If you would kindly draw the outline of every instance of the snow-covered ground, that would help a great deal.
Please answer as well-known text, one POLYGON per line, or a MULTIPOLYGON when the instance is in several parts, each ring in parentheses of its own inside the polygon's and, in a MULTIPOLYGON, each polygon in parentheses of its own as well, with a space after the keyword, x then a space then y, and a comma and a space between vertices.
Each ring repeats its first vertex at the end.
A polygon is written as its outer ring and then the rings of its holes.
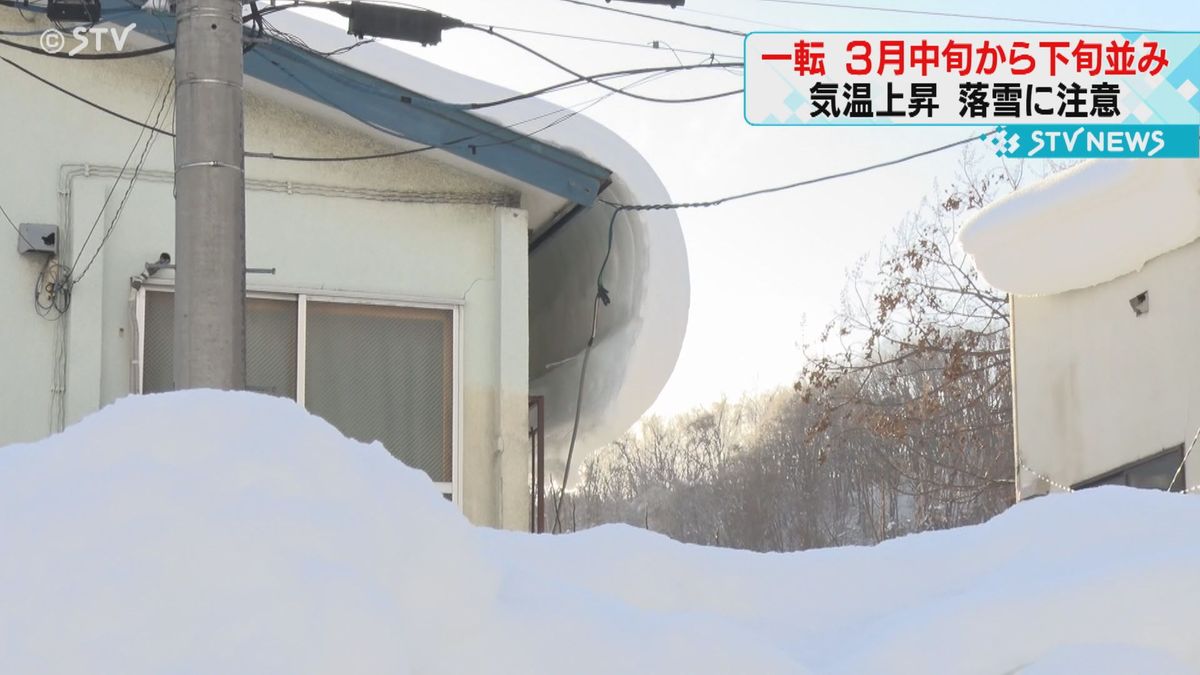
POLYGON ((354 443, 289 401, 253 395, 201 391, 124 399, 47 441, 0 448, 0 673, 226 674, 529 673, 663 674, 886 673, 940 674, 1189 673, 1200 667, 1200 644, 1190 617, 1200 597, 1200 500, 1194 497, 1108 488, 1036 499, 978 527, 913 536, 872 547, 764 555, 685 545, 623 526, 558 537, 504 533, 471 527, 424 476, 397 463, 382 447, 354 443))

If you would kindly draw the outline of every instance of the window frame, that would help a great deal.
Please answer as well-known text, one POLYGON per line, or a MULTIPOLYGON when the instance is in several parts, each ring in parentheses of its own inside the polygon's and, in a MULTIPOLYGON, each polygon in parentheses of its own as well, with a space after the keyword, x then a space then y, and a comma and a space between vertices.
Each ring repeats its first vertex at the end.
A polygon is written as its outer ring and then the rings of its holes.
MULTIPOLYGON (((1186 456, 1185 445, 1181 442, 1124 464, 1116 468, 1094 476, 1079 482, 1071 487, 1075 490, 1079 490, 1113 484, 1106 481, 1119 476, 1125 476, 1124 486, 1129 488, 1128 479, 1128 473, 1132 470, 1154 461, 1170 456, 1178 457, 1181 465, 1186 456)), ((1187 488, 1187 478, 1186 465, 1179 472, 1179 479, 1176 488, 1170 492, 1184 492, 1187 488)))
MULTIPOLYGON (((431 299, 367 293, 299 288, 248 287, 246 297, 251 298, 288 301, 295 305, 297 331, 296 402, 305 407, 307 363, 307 305, 309 301, 339 304, 353 304, 448 311, 451 317, 451 343, 449 356, 451 360, 451 480, 447 482, 434 481, 434 487, 461 509, 462 503, 462 353, 462 317, 463 301, 456 299, 431 299)), ((172 281, 154 280, 145 282, 136 292, 133 318, 136 341, 136 356, 131 376, 130 391, 140 395, 144 393, 144 375, 146 296, 147 292, 175 293, 175 285, 172 281)))

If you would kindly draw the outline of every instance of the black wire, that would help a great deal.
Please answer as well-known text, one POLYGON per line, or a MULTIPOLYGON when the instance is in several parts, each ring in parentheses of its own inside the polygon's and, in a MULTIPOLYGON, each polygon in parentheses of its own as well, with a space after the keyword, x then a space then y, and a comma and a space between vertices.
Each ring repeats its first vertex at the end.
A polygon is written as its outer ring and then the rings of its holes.
MULTIPOLYGON (((57 84, 0 55, 0 60, 34 79, 78 101, 106 114, 128 123, 172 138, 176 137, 175 133, 133 118, 96 103, 57 84)), ((400 156, 422 152, 440 147, 432 145, 420 148, 364 155, 337 157, 293 156, 266 152, 246 152, 244 156, 251 158, 270 159, 284 161, 311 162, 339 162, 373 160, 400 156)), ((466 138, 448 143, 453 144, 470 138, 466 138)))
MULTIPOLYGON (((554 66, 559 69, 572 75, 577 78, 610 91, 635 99, 650 102, 672 104, 701 102, 741 94, 743 90, 739 89, 702 96, 677 99, 670 99, 646 96, 630 92, 626 92, 602 82, 593 76, 584 75, 570 68, 548 56, 510 37, 481 26, 471 25, 466 25, 466 27, 500 39, 521 49, 554 66)), ((714 64, 705 64, 712 68, 714 64)))
MULTIPOLYGON (((148 129, 142 128, 131 147, 123 164, 107 193, 101 206, 98 210, 96 216, 83 241, 79 246, 76 258, 71 267, 76 267, 82 253, 86 248, 99 224, 110 202, 142 142, 148 129)), ((160 87, 146 114, 145 122, 148 126, 153 116, 156 123, 161 119, 163 106, 173 86, 173 81, 169 76, 160 87), (156 115, 156 109, 160 112, 156 115)), ((152 138, 155 132, 150 132, 152 138)))
POLYGON ((898 158, 854 169, 782 185, 765 188, 727 196, 707 201, 653 204, 639 204, 629 205, 603 200, 599 200, 609 205, 626 210, 642 211, 651 210, 670 210, 713 207, 732 201, 783 191, 836 179, 855 175, 899 164, 983 139, 994 134, 998 131, 994 129, 982 134, 973 136, 898 158))
POLYGON ((745 18, 733 15, 704 11, 686 7, 678 7, 679 11, 726 19, 730 19, 744 23, 748 23, 761 26, 788 31, 797 31, 801 30, 794 26, 745 18))
POLYGON ((56 58, 69 58, 75 60, 110 60, 135 58, 160 53, 174 49, 174 42, 139 50, 104 53, 94 53, 82 52, 73 56, 65 52, 47 52, 42 48, 23 44, 0 38, 0 44, 17 49, 47 57, 56 58))
MULTIPOLYGON (((73 274, 73 265, 67 286, 71 289, 84 278, 118 224, 146 161, 157 137, 154 133, 150 133, 147 137, 140 156, 111 221, 91 257, 77 277, 73 274)), ((166 112, 167 106, 174 83, 172 79, 161 100, 155 122, 158 123, 166 112)), ((78 253, 82 254, 83 246, 78 253)))
POLYGON ((134 125, 168 136, 175 137, 173 133, 142 122, 105 107, 71 91, 35 73, 5 57, 0 56, 1 61, 40 82, 80 102, 100 111, 134 125))
MULTIPOLYGON (((375 160, 402 156, 449 147, 476 137, 472 135, 435 145, 428 145, 420 148, 349 156, 297 156, 265 152, 246 151, 244 155, 248 158, 298 162, 327 162, 332 163, 375 160)), ((125 122, 172 138, 177 137, 175 133, 138 120, 99 104, 45 78, 6 57, 0 56, 0 62, 5 63, 26 75, 59 92, 103 113, 125 122)), ((688 68, 721 66, 729 64, 699 64, 685 67, 676 66, 657 68, 646 68, 602 74, 594 77, 606 77, 629 74, 638 74, 652 72, 670 72, 688 68)), ((540 93, 562 89, 585 80, 574 80, 545 88, 540 93)), ((485 107, 500 104, 500 102, 490 102, 478 105, 485 107)), ((528 98, 537 94, 521 95, 515 98, 528 98)), ((261 52, 253 52, 261 56, 261 52)))
MULTIPOLYGON (((726 197, 706 202, 648 205, 625 205, 628 210, 641 210, 683 208, 698 208, 717 205, 729 201, 779 191, 889 166, 964 144, 977 138, 973 137, 909 156, 864 168, 800 182, 726 197)), ((380 159, 408 155, 457 144, 474 137, 470 136, 439 145, 430 145, 419 148, 389 152, 345 157, 312 157, 281 155, 273 153, 255 152, 246 152, 246 157, 301 162, 342 162, 380 159)), ((175 133, 149 125, 100 105, 44 78, 1 55, 0 60, 48 86, 100 111, 134 125, 174 138, 175 133)), ((648 72, 648 69, 640 69, 629 73, 648 72)), ((664 72, 673 69, 678 71, 677 67, 659 69, 664 72)), ((605 202, 616 207, 622 205, 611 202, 605 202)), ((992 135, 993 130, 983 136, 992 135)))
MULTIPOLYGON (((643 43, 580 35, 562 33, 507 26, 492 26, 495 30, 516 32, 550 37, 554 37, 573 40, 662 51, 663 49, 654 44, 667 44, 660 39, 649 43, 643 43)), ((741 58, 739 56, 718 53, 710 50, 706 51, 681 48, 677 49, 666 47, 670 51, 686 54, 718 56, 722 58, 741 58)))
POLYGON ((258 41, 262 39, 265 31, 264 26, 264 20, 255 0, 249 1, 250 14, 242 17, 243 24, 249 19, 253 24, 255 33, 247 41, 246 39, 242 49, 243 56, 254 49, 258 41))
POLYGON ((1136 28, 1074 22, 971 14, 925 10, 919 10, 894 7, 887 7, 801 0, 757 0, 763 2, 781 4, 891 13, 1004 22, 1021 23, 1116 30, 1123 31, 1154 32, 1154 29, 1136 28))
MULTIPOLYGON (((464 24, 465 27, 483 32, 511 43, 574 76, 568 80, 527 92, 485 102, 457 103, 437 102, 442 104, 465 110, 477 110, 531 98, 584 83, 593 83, 619 94, 618 89, 594 82, 596 80, 655 72, 670 72, 678 70, 720 68, 724 70, 743 66, 742 62, 717 62, 710 57, 710 62, 688 65, 650 67, 612 71, 590 75, 582 74, 565 67, 543 54, 513 39, 494 32, 491 26, 464 24)), ((366 40, 329 52, 318 52, 295 36, 279 30, 266 21, 267 29, 273 31, 272 35, 295 47, 311 54, 326 55, 343 52, 365 44, 366 40)), ((366 94, 406 104, 411 103, 414 97, 410 95, 398 95, 373 87, 354 85, 366 94)), ((696 102, 738 94, 742 91, 738 90, 689 99, 656 99, 648 97, 633 96, 650 102, 673 103, 696 102)), ((349 84, 341 74, 330 72, 318 64, 314 69, 324 76, 341 84, 349 84)), ((313 90, 306 83, 300 82, 306 89, 313 90)), ((317 3, 304 3, 300 6, 310 6, 317 3)), ((296 5, 276 9, 290 9, 296 5)))
MULTIPOLYGON (((648 67, 607 72, 588 76, 581 75, 569 80, 544 87, 540 89, 486 102, 454 104, 449 105, 466 110, 477 110, 501 105, 534 97, 560 90, 579 83, 591 83, 595 79, 605 79, 622 76, 652 73, 666 73, 687 70, 717 68, 742 67, 742 62, 703 62, 703 63, 655 67, 648 67)), ((600 85, 613 93, 622 93, 610 87, 600 85)), ((741 92, 728 92, 716 95, 718 97, 741 92)))
MULTIPOLYGON (((289 161, 350 161, 362 159, 375 159, 401 156, 450 147, 480 137, 482 134, 471 134, 438 144, 424 146, 412 149, 352 157, 327 158, 311 157, 295 157, 270 153, 246 153, 246 157, 257 157, 289 161)), ((559 109, 504 126, 508 130, 552 114, 565 113, 562 117, 534 131, 526 133, 515 132, 512 138, 490 143, 467 146, 472 150, 506 145, 530 138, 569 119, 580 112, 559 109)), ((357 121, 405 140, 411 139, 358 118, 313 92, 316 95, 333 108, 341 111, 357 121)), ((261 53, 257 54, 308 89, 308 85, 281 64, 261 53)), ((635 86, 649 78, 645 78, 626 85, 622 90, 635 86)), ((608 93, 598 99, 586 102, 592 104, 614 94, 608 93)), ((643 69, 654 73, 663 69, 643 69)), ((660 71, 654 77, 664 74, 660 71)))
POLYGON ((28 247, 32 249, 36 248, 21 232, 19 228, 4 209, 2 204, 0 204, 0 213, 18 236, 28 247))
POLYGON ((662 17, 611 7, 593 4, 579 0, 561 0, 571 4, 648 19, 673 24, 714 32, 744 37, 745 33, 733 30, 662 17))
MULTIPOLYGON (((505 126, 509 129, 553 115, 563 113, 558 118, 532 131, 526 132, 520 137, 472 146, 474 148, 486 148, 509 144, 515 142, 523 137, 532 137, 569 120, 602 101, 615 95, 613 92, 608 92, 596 98, 576 104, 577 109, 557 109, 505 126)), ((662 77, 669 73, 657 73, 639 79, 621 88, 625 90, 646 82, 662 77)))

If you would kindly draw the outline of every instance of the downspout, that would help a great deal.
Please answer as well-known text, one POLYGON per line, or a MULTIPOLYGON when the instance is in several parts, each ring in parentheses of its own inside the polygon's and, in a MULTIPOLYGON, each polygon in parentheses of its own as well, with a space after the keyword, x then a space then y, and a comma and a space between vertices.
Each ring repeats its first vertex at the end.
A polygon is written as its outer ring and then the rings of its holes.
MULTIPOLYGON (((55 349, 52 366, 51 399, 49 414, 51 433, 64 431, 66 419, 66 395, 68 378, 70 306, 59 318, 54 341, 61 347, 55 349)), ((91 176, 91 167, 87 164, 81 165, 63 165, 60 169, 60 178, 58 192, 58 206, 61 231, 60 237, 59 260, 60 265, 68 264, 74 256, 71 197, 73 183, 76 178, 91 176)))
POLYGON ((1010 292, 1008 296, 1009 316, 1010 383, 1012 408, 1011 413, 1013 441, 1014 479, 1014 502, 1020 502, 1022 498, 1021 491, 1021 468, 1022 462, 1020 448, 1020 440, 1018 422, 1018 399, 1017 376, 1015 297, 1010 292))
MULTIPOLYGON (((78 255, 73 249, 73 186, 76 179, 96 177, 121 177, 125 171, 119 166, 80 164, 65 164, 60 167, 60 178, 58 191, 61 237, 59 253, 60 263, 71 264, 78 255)), ((52 433, 62 432, 66 424, 66 393, 68 388, 69 362, 70 308, 58 320, 56 339, 61 345, 55 352, 54 374, 52 378, 50 420, 52 433)), ((173 176, 168 172, 142 170, 137 179, 153 182, 173 182, 173 176)))

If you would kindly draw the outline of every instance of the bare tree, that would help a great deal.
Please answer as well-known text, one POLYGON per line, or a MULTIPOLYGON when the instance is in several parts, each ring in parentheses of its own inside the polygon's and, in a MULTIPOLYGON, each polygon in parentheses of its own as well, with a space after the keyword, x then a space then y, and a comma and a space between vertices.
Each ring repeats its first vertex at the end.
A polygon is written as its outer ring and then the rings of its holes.
POLYGON ((881 494, 893 490, 903 498, 895 504, 881 498, 870 519, 878 536, 887 536, 889 528, 907 531, 942 527, 981 520, 1008 506, 1012 498, 1011 411, 1007 297, 985 284, 955 239, 963 218, 1021 184, 1023 169, 1002 164, 987 168, 970 153, 963 155, 959 176, 952 187, 926 203, 897 230, 871 275, 865 275, 861 265, 850 278, 841 308, 811 352, 795 388, 821 411, 809 433, 832 448, 853 443, 874 458, 875 470, 896 480, 885 481, 881 494))
POLYGON ((955 241, 962 219, 1022 182, 1021 166, 989 165, 966 153, 951 188, 939 191, 899 226, 872 265, 865 259, 849 276, 840 308, 819 339, 806 347, 808 361, 793 391, 717 403, 671 419, 652 418, 586 463, 580 488, 568 499, 578 527, 621 521, 659 531, 683 541, 761 550, 785 550, 875 542, 905 533, 979 522, 1004 509, 1013 499, 1007 297, 986 285, 955 241))

